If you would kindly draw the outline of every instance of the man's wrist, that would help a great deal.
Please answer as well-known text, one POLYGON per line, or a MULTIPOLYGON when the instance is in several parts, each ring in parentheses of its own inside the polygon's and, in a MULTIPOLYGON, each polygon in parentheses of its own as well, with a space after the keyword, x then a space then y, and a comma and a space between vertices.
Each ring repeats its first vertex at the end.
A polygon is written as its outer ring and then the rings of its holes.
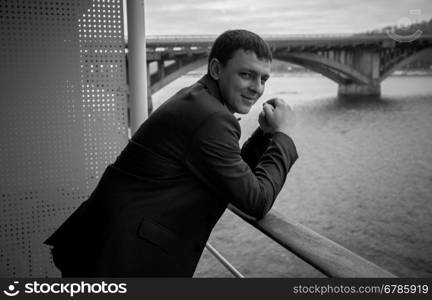
POLYGON ((291 136, 291 134, 290 130, 278 129, 274 131, 276 132, 274 133, 278 132, 282 133, 288 136, 291 136))
POLYGON ((265 130, 259 126, 255 132, 254 135, 258 137, 260 139, 267 140, 271 139, 274 133, 274 131, 268 132, 270 131, 265 130))
POLYGON ((272 138, 275 132, 271 131, 273 132, 263 132, 263 136, 268 139, 272 138))

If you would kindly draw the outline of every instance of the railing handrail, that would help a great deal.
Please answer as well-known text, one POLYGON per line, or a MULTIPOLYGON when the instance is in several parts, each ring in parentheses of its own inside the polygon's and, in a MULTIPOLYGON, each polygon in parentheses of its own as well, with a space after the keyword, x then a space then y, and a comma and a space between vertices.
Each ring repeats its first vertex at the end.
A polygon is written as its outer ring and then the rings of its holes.
POLYGON ((359 277, 386 278, 391 278, 396 276, 329 239, 319 234, 295 221, 291 220, 272 210, 261 220, 257 220, 245 214, 235 207, 229 204, 229 209, 235 214, 262 232, 288 250, 324 274, 329 277, 355 278, 359 277))
MULTIPOLYGON (((349 33, 341 34, 294 34, 276 35, 278 34, 270 35, 260 35, 268 42, 281 42, 281 43, 298 42, 363 42, 394 41, 387 33, 369 34, 362 33, 358 34, 349 33)), ((146 40, 148 45, 158 44, 163 45, 165 44, 188 45, 192 43, 211 45, 217 37, 217 35, 147 35, 146 40)), ((424 33, 417 39, 422 40, 428 40, 432 39, 432 34, 428 33, 424 33)))

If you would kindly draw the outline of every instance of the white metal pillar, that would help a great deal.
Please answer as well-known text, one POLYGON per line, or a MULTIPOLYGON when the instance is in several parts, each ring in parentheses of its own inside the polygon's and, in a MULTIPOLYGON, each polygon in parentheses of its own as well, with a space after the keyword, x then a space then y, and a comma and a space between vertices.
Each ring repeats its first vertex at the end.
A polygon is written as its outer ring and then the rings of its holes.
POLYGON ((147 101, 147 97, 146 52, 145 29, 145 19, 144 0, 127 0, 127 13, 128 35, 128 63, 129 85, 130 115, 131 133, 134 134, 138 128, 147 117, 148 116, 147 101))

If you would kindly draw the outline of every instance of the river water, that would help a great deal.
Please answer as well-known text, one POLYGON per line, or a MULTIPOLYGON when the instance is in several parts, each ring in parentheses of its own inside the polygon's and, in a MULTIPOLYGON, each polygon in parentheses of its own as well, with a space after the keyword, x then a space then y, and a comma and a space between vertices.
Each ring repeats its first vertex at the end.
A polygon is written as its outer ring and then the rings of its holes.
MULTIPOLYGON (((432 277, 432 77, 391 77, 382 83, 382 96, 378 98, 337 99, 337 84, 319 75, 273 76, 269 81, 261 101, 277 96, 283 98, 293 106, 297 119, 297 124, 292 136, 300 156, 291 171, 285 185, 273 208, 288 218, 293 219, 336 242, 398 276, 405 277, 432 277)), ((216 226, 210 238, 210 243, 214 246, 247 277, 319 277, 323 275, 227 211, 216 226)), ((230 277, 229 273, 205 250, 196 272, 195 277, 230 277)), ((153 98, 156 107, 177 90, 198 80, 200 76, 184 76, 155 94, 153 98)), ((262 106, 258 103, 247 116, 241 116, 242 135, 241 144, 257 126, 257 117, 262 106)))

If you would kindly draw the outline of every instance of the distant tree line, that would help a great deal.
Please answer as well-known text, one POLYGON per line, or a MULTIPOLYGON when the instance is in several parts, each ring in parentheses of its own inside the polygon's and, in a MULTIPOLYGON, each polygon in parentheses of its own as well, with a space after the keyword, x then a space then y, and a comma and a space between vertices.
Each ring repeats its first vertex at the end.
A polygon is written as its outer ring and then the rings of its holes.
POLYGON ((427 34, 431 34, 432 32, 432 19, 429 20, 415 23, 414 23, 407 26, 399 26, 397 25, 387 26, 380 29, 376 29, 364 32, 367 34, 371 35, 378 34, 384 34, 388 31, 392 31, 396 33, 401 35, 405 35, 408 33, 414 33, 415 31, 420 30, 424 33, 427 34))
MULTIPOLYGON (((369 35, 386 34, 386 32, 391 31, 396 33, 400 35, 407 35, 415 32, 420 29, 424 34, 432 34, 432 19, 429 20, 415 23, 405 26, 399 26, 395 25, 391 26, 387 26, 380 29, 376 29, 362 33, 369 35)), ((432 49, 429 53, 425 53, 416 60, 410 63, 403 67, 403 69, 431 69, 432 65, 432 49)))

